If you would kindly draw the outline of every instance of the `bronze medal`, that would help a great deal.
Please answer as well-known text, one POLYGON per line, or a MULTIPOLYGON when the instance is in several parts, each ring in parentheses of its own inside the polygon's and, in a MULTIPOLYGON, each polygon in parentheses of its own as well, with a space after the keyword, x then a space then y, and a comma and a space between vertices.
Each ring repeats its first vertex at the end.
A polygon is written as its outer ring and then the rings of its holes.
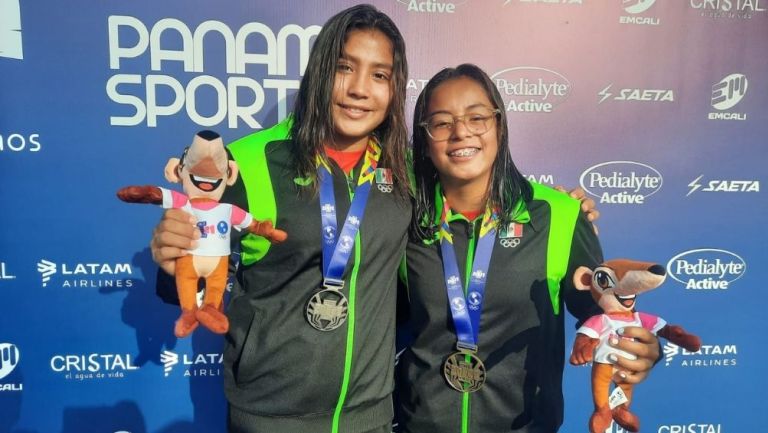
POLYGON ((486 370, 484 364, 475 354, 468 351, 460 351, 450 355, 444 363, 443 370, 444 376, 451 387, 460 392, 474 392, 481 389, 486 379, 486 370))
POLYGON ((311 297, 307 303, 305 312, 307 320, 312 327, 320 331, 331 331, 336 329, 342 325, 346 320, 348 313, 348 300, 339 290, 326 288, 317 292, 311 297))

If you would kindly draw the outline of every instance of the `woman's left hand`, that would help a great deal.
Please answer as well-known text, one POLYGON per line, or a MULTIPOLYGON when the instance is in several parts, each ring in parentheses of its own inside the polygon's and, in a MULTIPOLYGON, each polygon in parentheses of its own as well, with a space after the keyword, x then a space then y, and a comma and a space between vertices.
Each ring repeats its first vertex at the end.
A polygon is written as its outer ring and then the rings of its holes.
POLYGON ((614 339, 608 342, 611 346, 634 355, 638 358, 633 361, 620 355, 616 355, 613 361, 614 366, 617 370, 614 374, 614 382, 619 383, 635 384, 644 380, 648 375, 659 358, 660 351, 658 338, 651 332, 641 327, 630 326, 623 328, 621 335, 623 338, 614 339))

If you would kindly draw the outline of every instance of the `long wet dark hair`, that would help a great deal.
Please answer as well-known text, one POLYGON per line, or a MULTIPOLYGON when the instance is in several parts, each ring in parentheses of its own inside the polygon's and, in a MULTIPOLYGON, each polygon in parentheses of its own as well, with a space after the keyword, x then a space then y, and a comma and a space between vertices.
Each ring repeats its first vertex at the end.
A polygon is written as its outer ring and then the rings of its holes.
POLYGON ((531 185, 518 170, 513 162, 508 144, 508 132, 505 105, 498 90, 489 77, 482 69, 472 64, 462 64, 454 68, 445 68, 431 78, 417 100, 413 120, 413 159, 415 187, 414 217, 411 224, 411 237, 422 240, 434 238, 436 231, 435 219, 440 217, 441 209, 435 209, 435 189, 439 179, 437 170, 428 155, 428 136, 425 129, 419 124, 426 119, 432 94, 439 86, 447 81, 464 77, 473 80, 481 86, 492 103, 493 107, 501 110, 496 127, 498 146, 497 156, 493 164, 490 182, 487 192, 486 201, 492 208, 499 210, 499 218, 498 227, 508 227, 519 199, 529 203, 533 194, 531 185))
MULTIPOLYGON (((350 32, 357 30, 378 30, 391 41, 393 50, 393 67, 391 79, 392 96, 386 118, 373 132, 380 142, 383 151, 378 165, 392 169, 396 190, 402 198, 408 194, 408 184, 405 161, 408 138, 404 109, 408 74, 404 39, 393 21, 386 15, 370 5, 357 5, 340 12, 328 20, 314 42, 295 102, 291 134, 299 149, 296 156, 298 176, 316 179, 316 155, 325 155, 324 144, 332 143, 334 132, 334 121, 331 115, 334 80, 340 58, 350 32)), ((314 182, 316 192, 318 183, 314 182)))

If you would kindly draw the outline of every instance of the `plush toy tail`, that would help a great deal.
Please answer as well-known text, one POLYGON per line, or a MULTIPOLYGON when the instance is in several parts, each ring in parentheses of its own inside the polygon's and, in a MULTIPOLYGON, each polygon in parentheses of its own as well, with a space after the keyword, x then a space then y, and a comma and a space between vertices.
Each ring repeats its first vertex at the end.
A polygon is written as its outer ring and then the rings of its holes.
POLYGON ((158 204, 162 204, 162 190, 155 186, 129 186, 120 189, 117 193, 117 197, 124 202, 133 203, 158 204))
POLYGON ((667 325, 657 332, 658 335, 683 348, 691 352, 699 351, 702 345, 700 337, 685 331, 682 327, 674 325, 667 325))

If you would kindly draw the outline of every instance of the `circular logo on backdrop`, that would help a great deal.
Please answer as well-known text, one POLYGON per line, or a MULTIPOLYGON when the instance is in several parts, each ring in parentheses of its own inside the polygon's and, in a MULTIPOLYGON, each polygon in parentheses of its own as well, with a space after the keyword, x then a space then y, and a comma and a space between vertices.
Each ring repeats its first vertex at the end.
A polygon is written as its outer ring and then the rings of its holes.
POLYGON ((20 355, 18 348, 14 344, 8 343, 0 343, 0 379, 2 379, 10 374, 18 364, 20 355))
POLYGON ((654 4, 656 0, 623 0, 623 6, 625 11, 632 14, 639 14, 644 12, 650 8, 654 4))
POLYGON ((571 92, 572 85, 566 77, 555 71, 545 68, 529 66, 523 66, 504 69, 496 72, 490 77, 498 89, 504 101, 506 112, 518 112, 549 113, 566 100, 571 92))
POLYGON ((589 194, 599 198, 599 203, 620 204, 643 204, 647 198, 659 191, 663 182, 662 175, 654 168, 649 165, 632 161, 609 161, 592 166, 583 172, 580 177, 580 186, 589 194))
POLYGON ((675 280, 685 285, 686 289, 699 290, 724 290, 729 288, 730 284, 742 277, 746 270, 746 263, 742 257, 730 251, 719 249, 693 249, 676 255, 668 262, 667 267, 670 276, 675 280))

